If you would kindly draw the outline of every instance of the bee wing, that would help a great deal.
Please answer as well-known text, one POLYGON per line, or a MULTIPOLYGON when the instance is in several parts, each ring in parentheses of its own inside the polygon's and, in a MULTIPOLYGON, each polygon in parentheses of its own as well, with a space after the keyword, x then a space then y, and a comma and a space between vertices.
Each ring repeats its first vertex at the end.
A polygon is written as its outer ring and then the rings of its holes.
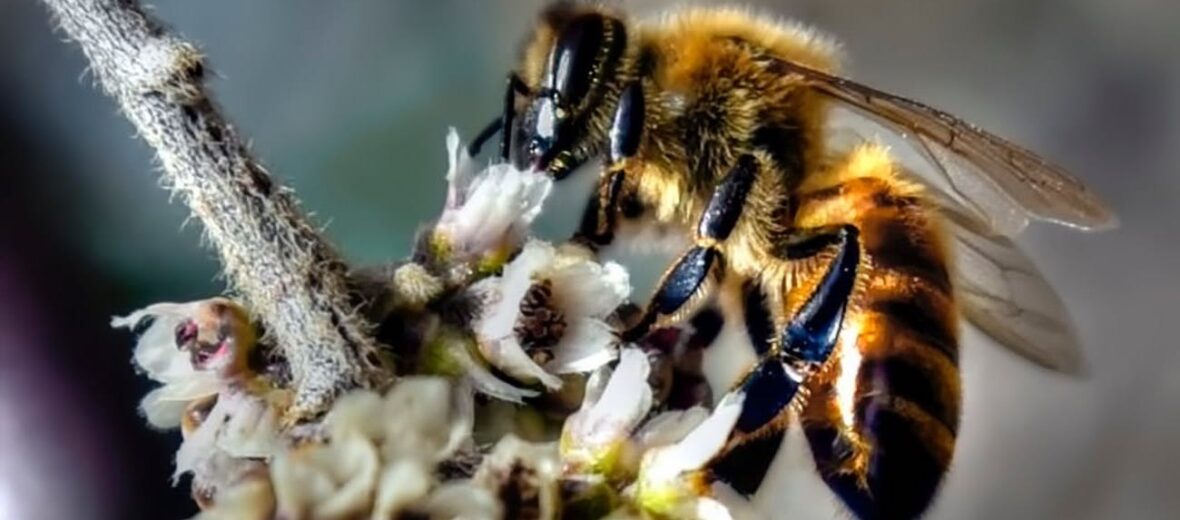
POLYGON ((989 232, 984 223, 967 216, 957 208, 941 202, 954 259, 952 275, 961 309, 969 320, 994 339, 1016 353, 1042 366, 1059 372, 1076 375, 1083 371, 1084 362, 1081 347, 1073 324, 1062 301, 1033 263, 1008 236, 989 232))
POLYGON ((798 74, 818 92, 832 98, 861 115, 886 127, 911 143, 937 171, 953 199, 989 225, 990 231, 1013 237, 1025 228, 1030 217, 1088 231, 1107 229, 1117 225, 1117 219, 1105 203, 1077 179, 1061 168, 1020 146, 970 124, 948 113, 918 102, 788 61, 776 61, 789 73, 798 74))

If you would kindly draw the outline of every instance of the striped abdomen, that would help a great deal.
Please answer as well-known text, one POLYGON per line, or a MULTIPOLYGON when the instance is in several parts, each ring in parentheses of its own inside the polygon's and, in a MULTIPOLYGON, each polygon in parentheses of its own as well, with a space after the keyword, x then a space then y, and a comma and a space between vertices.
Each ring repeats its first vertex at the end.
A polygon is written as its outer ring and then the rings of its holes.
MULTIPOLYGON (((957 314, 936 213, 924 198, 920 188, 895 177, 893 164, 883 148, 866 145, 851 152, 841 165, 805 181, 799 192, 795 224, 799 229, 853 223, 861 232, 863 264, 841 330, 837 350, 824 370, 808 383, 810 395, 800 416, 818 468, 826 482, 860 518, 912 518, 928 507, 952 458, 960 410, 960 383, 958 370, 957 314)), ((802 269, 789 291, 788 302, 805 300, 809 290, 808 269, 802 269)))

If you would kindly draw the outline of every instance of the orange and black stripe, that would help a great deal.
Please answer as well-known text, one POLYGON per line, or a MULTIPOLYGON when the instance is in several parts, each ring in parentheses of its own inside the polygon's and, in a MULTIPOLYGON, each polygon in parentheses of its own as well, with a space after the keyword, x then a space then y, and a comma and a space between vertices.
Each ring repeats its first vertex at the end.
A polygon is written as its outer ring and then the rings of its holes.
POLYGON ((841 331, 858 334, 841 344, 855 347, 858 355, 836 353, 839 359, 807 384, 811 394, 803 413, 803 426, 822 477, 859 518, 912 518, 922 514, 933 498, 951 460, 960 412, 960 382, 958 368, 957 316, 945 251, 934 212, 917 188, 894 178, 891 164, 884 158, 856 157, 857 153, 880 154, 873 146, 853 151, 844 171, 835 171, 821 187, 800 195, 796 221, 815 226, 851 223, 860 229, 864 258, 859 281, 841 331), (854 396, 840 395, 850 387, 837 383, 843 371, 855 371, 854 396), (852 402, 852 424, 847 424, 839 404, 852 402))

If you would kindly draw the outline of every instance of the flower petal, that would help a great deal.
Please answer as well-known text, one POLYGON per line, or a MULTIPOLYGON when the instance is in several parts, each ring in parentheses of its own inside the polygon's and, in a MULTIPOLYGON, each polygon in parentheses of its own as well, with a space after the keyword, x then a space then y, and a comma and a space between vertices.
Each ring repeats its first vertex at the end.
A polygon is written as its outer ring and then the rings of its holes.
POLYGON ((600 400, 605 389, 613 373, 613 369, 608 365, 603 365, 593 372, 587 379, 584 390, 583 400, 580 409, 589 409, 600 400))
POLYGON ((448 169, 446 176, 448 187, 446 207, 451 208, 457 207, 465 201, 466 192, 477 172, 473 159, 462 145, 460 137, 454 127, 449 127, 446 139, 446 145, 448 153, 448 169))
POLYGON ((495 341, 513 335, 513 329, 520 314, 520 304, 533 282, 533 274, 553 260, 554 248, 545 242, 533 240, 526 243, 520 253, 505 266, 501 277, 482 280, 473 286, 475 294, 491 295, 484 311, 475 323, 475 330, 483 338, 495 341))
POLYGON ((473 410, 468 409, 470 389, 463 385, 457 387, 450 381, 443 378, 414 376, 404 378, 386 395, 383 409, 379 414, 384 425, 382 452, 387 459, 399 457, 415 457, 437 462, 451 455, 455 449, 468 439, 471 431, 473 410))
POLYGON ((585 316, 599 318, 605 318, 624 302, 632 290, 626 268, 614 262, 600 263, 587 260, 578 260, 567 262, 562 262, 547 271, 543 275, 553 280, 555 298, 560 308, 570 316, 585 316))
POLYGON ((274 493, 269 479, 264 475, 246 479, 223 490, 218 491, 212 508, 201 512, 192 520, 265 520, 273 517, 275 502, 274 493))
POLYGON ((669 483, 683 474, 700 469, 723 448, 742 410, 744 393, 731 393, 726 395, 709 416, 681 440, 675 444, 651 450, 645 458, 640 479, 655 483, 669 483))
POLYGON ((126 316, 112 318, 111 326, 117 328, 126 328, 134 330, 147 320, 152 320, 140 334, 133 355, 134 363, 145 371, 150 378, 162 382, 168 382, 187 377, 196 372, 192 367, 189 357, 177 347, 175 340, 175 329, 182 321, 194 316, 198 307, 206 301, 202 300, 185 303, 157 303, 136 311, 126 316))
POLYGON ((700 520, 734 520, 728 507, 723 503, 708 497, 702 497, 697 499, 693 517, 700 520))
POLYGON ((523 349, 514 336, 497 341, 480 342, 480 348, 486 360, 501 371, 519 381, 528 383, 539 381, 546 387, 552 390, 560 389, 563 383, 561 379, 547 372, 532 359, 523 349))
POLYGON ((592 371, 614 360, 619 355, 616 347, 617 339, 610 326, 598 319, 582 318, 571 322, 562 338, 553 349, 554 358, 545 365, 546 370, 555 374, 583 373, 592 371))
POLYGON ((185 409, 189 402, 217 393, 221 386, 214 374, 193 372, 186 378, 175 379, 170 383, 149 392, 140 402, 140 410, 151 426, 161 429, 168 429, 178 427, 185 409))
POLYGON ((382 473, 376 494, 372 515, 373 519, 397 518, 399 513, 403 512, 412 504, 426 496, 435 482, 433 470, 421 461, 411 458, 392 461, 382 473))
POLYGON ((278 411, 262 400, 241 392, 222 392, 215 407, 224 407, 227 411, 227 416, 218 435, 218 447, 235 458, 269 458, 278 447, 280 415, 278 411))
POLYGON ((628 430, 634 429, 652 407, 652 393, 648 381, 650 365, 647 355, 638 348, 627 348, 622 351, 618 365, 595 407, 616 416, 627 418, 628 430))
POLYGON ((537 518, 558 518, 561 498, 559 481, 562 475, 562 466, 557 451, 552 443, 536 443, 524 441, 512 433, 504 436, 484 458, 472 478, 472 483, 501 497, 506 492, 520 496, 535 497, 537 518))
POLYGON ((765 514, 747 497, 739 493, 727 484, 718 481, 713 484, 710 490, 714 500, 726 509, 729 516, 737 520, 762 520, 770 517, 765 514))
POLYGON ((469 173, 472 159, 460 148, 457 136, 448 137, 451 167, 448 172, 448 191, 447 204, 435 228, 442 233, 464 255, 481 254, 492 250, 506 241, 513 242, 520 240, 524 232, 540 212, 541 204, 551 190, 553 180, 547 176, 519 170, 510 164, 502 163, 493 164, 478 172, 469 173))
POLYGON ((383 415, 385 403, 382 397, 373 391, 363 390, 357 390, 342 396, 335 401, 323 422, 330 437, 340 437, 352 434, 358 434, 376 442, 383 440, 386 416, 383 415))
POLYGON ((323 518, 340 519, 353 518, 369 510, 376 487, 380 465, 380 457, 374 445, 359 435, 350 435, 343 438, 333 438, 328 444, 307 446, 292 453, 283 453, 276 456, 272 464, 271 473, 278 504, 278 518, 323 518))
POLYGON ((622 351, 619 363, 597 400, 588 408, 583 408, 568 418, 562 435, 569 446, 587 450, 592 456, 602 448, 625 440, 650 410, 652 405, 652 392, 647 380, 650 369, 648 357, 638 348, 627 348, 622 351))
POLYGON ((495 398, 516 403, 522 403, 524 398, 538 396, 539 392, 532 390, 518 388, 500 379, 493 374, 482 364, 474 359, 465 348, 452 348, 450 352, 454 361, 462 367, 467 378, 475 390, 495 398))
POLYGON ((709 417, 709 412, 703 407, 697 406, 686 410, 675 410, 663 412, 649 420, 635 436, 637 444, 644 450, 681 441, 693 430, 701 424, 709 417))
POLYGON ((480 520, 502 518, 500 501, 489 491, 474 485, 468 481, 451 481, 440 486, 428 497, 414 506, 414 511, 430 518, 446 518, 480 520))
POLYGON ((184 473, 193 473, 198 477, 202 473, 208 474, 217 457, 229 457, 217 447, 217 437, 221 426, 228 417, 228 409, 223 406, 219 407, 215 405, 210 411, 206 418, 182 443, 176 454, 175 467, 173 477, 174 484, 184 473))

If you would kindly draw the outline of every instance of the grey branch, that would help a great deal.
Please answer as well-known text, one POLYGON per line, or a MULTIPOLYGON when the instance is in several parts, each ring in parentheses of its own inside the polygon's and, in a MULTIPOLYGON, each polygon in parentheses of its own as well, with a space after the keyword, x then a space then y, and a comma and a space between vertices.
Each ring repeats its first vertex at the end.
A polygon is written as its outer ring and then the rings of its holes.
POLYGON ((220 256, 230 284, 258 316, 289 361, 296 390, 292 419, 307 418, 326 409, 339 392, 355 387, 376 387, 393 377, 389 362, 382 356, 350 297, 346 266, 336 251, 300 212, 294 193, 278 184, 250 154, 238 133, 221 115, 203 84, 204 66, 196 47, 172 35, 133 0, 45 0, 63 30, 81 46, 104 90, 116 100, 123 112, 160 158, 166 185, 183 199, 203 224, 208 237, 220 256))

